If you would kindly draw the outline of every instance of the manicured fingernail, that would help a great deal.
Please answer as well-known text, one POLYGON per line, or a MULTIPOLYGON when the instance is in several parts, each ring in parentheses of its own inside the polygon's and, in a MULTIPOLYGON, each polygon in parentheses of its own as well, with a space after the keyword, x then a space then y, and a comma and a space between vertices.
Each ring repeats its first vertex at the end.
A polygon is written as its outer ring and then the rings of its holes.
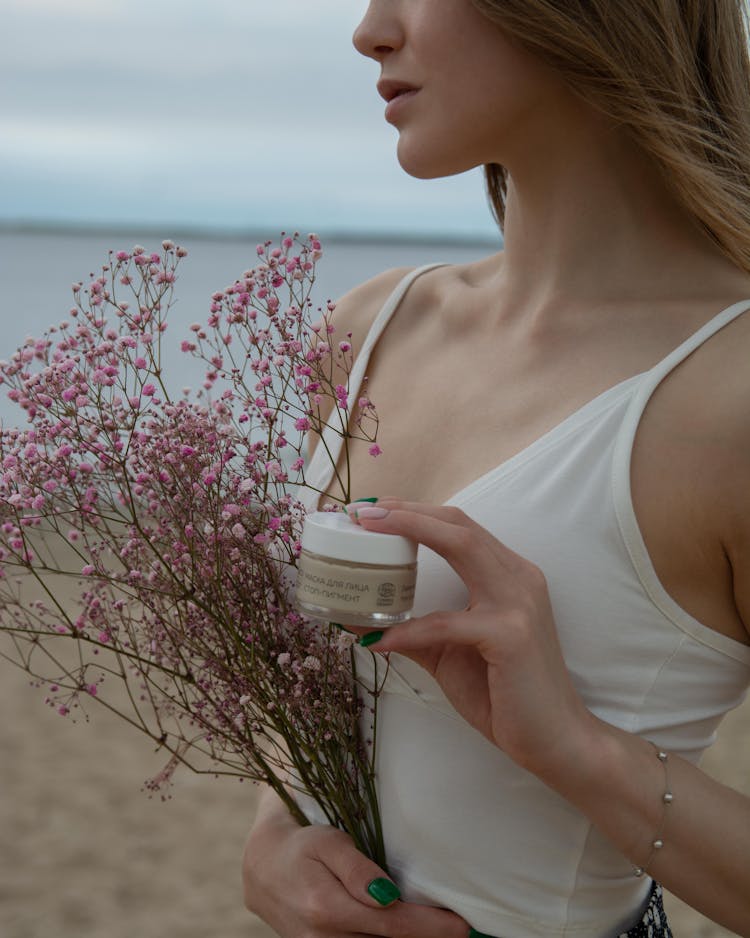
POLYGON ((366 634, 360 637, 358 644, 363 647, 368 647, 378 642, 383 638, 384 634, 383 630, 378 630, 366 634))
POLYGON ((363 503, 375 504, 378 500, 376 496, 371 498, 364 498, 356 499, 344 507, 344 512, 355 517, 357 516, 359 511, 365 506, 363 503))
POLYGON ((388 516, 389 512, 388 510, 380 507, 372 507, 369 506, 365 507, 357 508, 356 513, 357 520, 375 520, 382 519, 388 516))
POLYGON ((469 934, 469 938, 493 938, 493 937, 480 932, 473 928, 471 928, 469 934))
POLYGON ((343 625, 335 622, 331 622, 330 625, 342 631, 346 632, 350 634, 355 634, 351 630, 347 628, 343 625))
POLYGON ((376 878, 367 885, 367 891, 380 905, 385 906, 389 905, 402 897, 400 891, 396 885, 388 879, 382 878, 376 878))

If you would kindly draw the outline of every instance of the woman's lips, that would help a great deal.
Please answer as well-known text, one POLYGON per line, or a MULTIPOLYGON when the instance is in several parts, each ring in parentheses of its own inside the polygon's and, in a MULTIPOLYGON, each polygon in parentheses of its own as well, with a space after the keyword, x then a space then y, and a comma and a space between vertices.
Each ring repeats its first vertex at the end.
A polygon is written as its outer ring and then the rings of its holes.
POLYGON ((385 112, 385 117, 386 121, 391 122, 396 118, 404 107, 413 98, 418 94, 418 89, 404 90, 392 97, 388 103, 385 112))
POLYGON ((395 79, 381 79, 377 85, 377 90, 387 103, 403 93, 417 90, 416 86, 412 86, 409 82, 395 79))

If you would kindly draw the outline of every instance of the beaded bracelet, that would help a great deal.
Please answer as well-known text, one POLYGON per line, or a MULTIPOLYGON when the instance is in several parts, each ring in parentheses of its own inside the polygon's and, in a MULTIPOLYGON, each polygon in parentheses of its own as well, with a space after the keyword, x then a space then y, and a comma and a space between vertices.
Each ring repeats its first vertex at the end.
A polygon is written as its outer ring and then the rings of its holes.
POLYGON ((664 792, 662 796, 662 800, 664 807, 660 823, 651 845, 651 850, 645 863, 641 866, 635 867, 633 872, 636 877, 642 877, 646 872, 656 852, 662 849, 664 845, 663 836, 663 832, 665 828, 668 808, 673 802, 674 798, 670 786, 668 770, 668 755, 665 751, 661 750, 653 744, 656 754, 663 767, 664 773, 664 792))

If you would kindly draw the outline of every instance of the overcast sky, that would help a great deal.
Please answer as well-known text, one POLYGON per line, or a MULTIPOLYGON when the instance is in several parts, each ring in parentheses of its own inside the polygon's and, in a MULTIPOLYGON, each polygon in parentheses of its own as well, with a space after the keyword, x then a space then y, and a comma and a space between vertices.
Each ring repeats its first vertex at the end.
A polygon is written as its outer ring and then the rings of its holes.
POLYGON ((384 105, 374 89, 379 66, 355 53, 350 36, 367 5, 363 0, 7 0, 0 1, 0 220, 70 221, 103 224, 177 224, 214 228, 401 232, 455 236, 494 234, 479 171, 453 179, 426 182, 409 178, 399 167, 395 155, 396 131, 383 120, 384 105))

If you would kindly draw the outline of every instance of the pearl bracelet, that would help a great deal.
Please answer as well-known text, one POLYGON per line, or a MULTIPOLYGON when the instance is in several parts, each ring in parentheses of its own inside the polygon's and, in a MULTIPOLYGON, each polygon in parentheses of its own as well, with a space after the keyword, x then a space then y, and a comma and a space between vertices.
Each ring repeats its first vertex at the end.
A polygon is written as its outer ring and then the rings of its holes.
POLYGON ((634 875, 640 878, 646 873, 651 863, 656 852, 663 848, 664 842, 662 838, 667 818, 667 810, 672 803, 674 799, 669 780, 668 767, 668 755, 665 751, 661 750, 653 744, 657 757, 663 766, 664 774, 664 792, 662 796, 662 801, 664 808, 659 826, 651 844, 651 849, 647 859, 643 866, 638 866, 634 868, 634 875))

